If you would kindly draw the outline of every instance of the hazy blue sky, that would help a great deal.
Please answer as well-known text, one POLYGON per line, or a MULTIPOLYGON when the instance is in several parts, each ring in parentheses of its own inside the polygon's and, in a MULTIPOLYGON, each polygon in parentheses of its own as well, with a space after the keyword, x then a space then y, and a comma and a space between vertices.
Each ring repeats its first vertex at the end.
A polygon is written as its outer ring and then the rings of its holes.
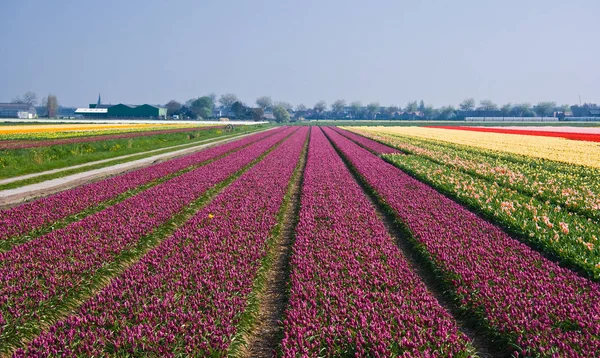
POLYGON ((407 101, 422 99, 434 105, 456 104, 466 97, 492 100, 498 103, 549 100, 565 103, 577 103, 579 93, 584 101, 600 103, 600 0, 505 0, 403 1, 305 0, 299 1, 169 0, 2 0, 0 28, 0 101, 6 101, 28 90, 37 91, 39 98, 50 92, 57 94, 60 104, 78 106, 94 103, 100 90, 106 103, 165 103, 171 99, 184 100, 212 92, 219 94, 233 92, 248 104, 261 95, 270 95, 273 99, 312 105, 321 98, 329 103, 336 99, 378 101, 383 105, 405 105, 407 101))

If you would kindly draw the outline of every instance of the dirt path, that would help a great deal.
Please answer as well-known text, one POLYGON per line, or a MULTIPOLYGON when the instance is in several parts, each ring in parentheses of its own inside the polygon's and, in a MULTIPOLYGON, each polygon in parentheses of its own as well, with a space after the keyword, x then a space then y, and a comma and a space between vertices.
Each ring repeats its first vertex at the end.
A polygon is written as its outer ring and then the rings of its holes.
MULTIPOLYGON (((0 180, 0 185, 3 185, 19 181, 37 177, 57 173, 64 171, 68 171, 89 166, 92 166, 113 161, 116 161, 132 157, 173 149, 185 147, 190 147, 208 142, 214 141, 214 138, 210 138, 192 143, 188 143, 155 149, 147 151, 141 152, 94 161, 72 166, 24 175, 15 177, 12 177, 0 180)), ((237 138, 230 136, 224 136, 224 139, 237 138)))
POLYGON ((111 166, 75 174, 42 182, 13 189, 0 191, 0 208, 4 208, 16 205, 29 200, 50 195, 62 191, 88 183, 96 181, 161 162, 196 152, 206 148, 240 139, 249 135, 255 134, 261 132, 252 132, 252 133, 216 141, 171 152, 161 154, 111 166))
POLYGON ((288 294, 288 286, 290 271, 290 262, 295 234, 295 228, 299 219, 300 203, 302 182, 307 158, 309 137, 301 156, 299 164, 300 171, 290 188, 290 198, 285 209, 282 231, 273 248, 275 254, 273 263, 267 275, 267 283, 265 291, 259 295, 260 304, 257 319, 253 330, 247 338, 248 345, 245 350, 243 357, 274 357, 283 335, 282 319, 289 299, 288 294))

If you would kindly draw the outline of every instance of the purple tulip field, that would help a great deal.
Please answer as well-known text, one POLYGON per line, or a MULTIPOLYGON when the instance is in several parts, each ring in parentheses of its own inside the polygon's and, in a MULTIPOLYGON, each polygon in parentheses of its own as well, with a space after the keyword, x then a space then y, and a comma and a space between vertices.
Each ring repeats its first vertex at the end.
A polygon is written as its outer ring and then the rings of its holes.
POLYGON ((30 234, 44 227, 49 226, 64 218, 81 212, 88 208, 98 205, 130 190, 185 169, 218 157, 274 134, 270 131, 253 135, 240 140, 205 150, 198 153, 151 166, 98 182, 78 187, 38 200, 6 210, 0 211, 0 241, 5 243, 4 247, 17 237, 30 234))
POLYGON ((392 153, 397 161, 410 155, 355 133, 333 127, 299 126, 272 129, 177 158, 0 210, 0 357, 226 357, 600 357, 600 283, 564 266, 380 157, 392 153))
POLYGON ((470 349, 468 339, 458 331, 456 323, 427 290, 387 233, 383 224, 378 218, 372 205, 320 129, 313 127, 301 198, 302 204, 292 259, 291 296, 284 324, 283 355, 288 356, 372 356, 385 357, 403 354, 409 356, 453 356, 466 355, 470 349))
POLYGON ((587 357, 596 356, 600 351, 600 285, 582 277, 546 259, 540 254, 504 233, 496 227, 354 143, 333 130, 325 129, 327 135, 365 180, 381 197, 407 227, 416 242, 438 269, 455 294, 461 307, 477 316, 483 325, 500 338, 517 348, 522 356, 576 356, 587 357))

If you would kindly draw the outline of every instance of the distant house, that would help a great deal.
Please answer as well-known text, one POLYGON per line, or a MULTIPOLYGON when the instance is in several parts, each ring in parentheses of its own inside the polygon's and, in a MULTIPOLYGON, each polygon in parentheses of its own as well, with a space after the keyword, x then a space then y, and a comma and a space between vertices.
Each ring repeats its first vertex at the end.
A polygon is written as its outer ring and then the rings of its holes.
POLYGON ((29 104, 13 103, 0 103, 0 118, 8 118, 31 119, 37 117, 37 112, 34 106, 29 104))
POLYGON ((269 107, 264 110, 263 118, 267 120, 275 120, 274 111, 273 113, 273 108, 269 107))
POLYGON ((235 115, 231 109, 221 106, 217 107, 214 107, 212 112, 212 116, 215 118, 228 117, 235 117, 235 115))
POLYGON ((571 111, 574 117, 600 117, 600 108, 596 105, 591 104, 593 105, 584 104, 583 106, 571 106, 571 111))

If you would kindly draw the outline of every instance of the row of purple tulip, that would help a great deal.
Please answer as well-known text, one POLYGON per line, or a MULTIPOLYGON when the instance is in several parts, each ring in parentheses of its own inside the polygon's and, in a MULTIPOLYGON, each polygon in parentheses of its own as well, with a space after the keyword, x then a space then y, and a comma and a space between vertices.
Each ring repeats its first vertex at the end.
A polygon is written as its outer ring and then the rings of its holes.
POLYGON ((370 356, 374 357, 405 356, 445 357, 469 354, 473 349, 468 340, 458 329, 456 321, 440 305, 413 270, 384 227, 373 206, 331 145, 318 127, 313 127, 302 191, 300 218, 297 228, 291 264, 291 295, 284 323, 285 335, 282 344, 283 355, 287 357, 338 356, 370 356))
POLYGON ((117 258, 135 249, 140 239, 149 234, 217 183, 223 181, 250 163, 293 132, 294 128, 289 128, 232 154, 161 184, 73 224, 16 247, 9 251, 0 254, 0 320, 6 321, 5 325, 0 325, 0 347, 27 330, 33 330, 72 300, 78 300, 81 293, 86 291, 87 287, 100 280, 96 275, 100 270, 114 262, 117 258))
POLYGON ((600 286, 546 259, 538 253, 426 185, 418 181, 330 129, 326 129, 326 133, 367 182, 395 212, 411 232, 415 241, 444 276, 456 295, 459 305, 479 319, 480 323, 505 340, 515 350, 513 354, 524 356, 589 357, 596 356, 600 350, 600 286))
POLYGON ((271 135, 275 132, 270 131, 249 136, 239 140, 207 149, 200 152, 151 166, 87 185, 82 186, 47 197, 30 202, 8 209, 0 211, 0 240, 6 240, 12 237, 26 235, 37 229, 50 225, 66 217, 79 213, 84 210, 114 198, 121 194, 145 184, 192 166, 225 154, 271 135))
POLYGON ((332 129, 343 135, 348 138, 362 146, 372 152, 379 154, 399 154, 404 153, 399 150, 378 142, 357 134, 337 127, 332 127, 332 129))
POLYGON ((170 237, 115 279, 105 288, 81 307, 76 313, 57 323, 34 340, 27 347, 16 352, 15 356, 177 356, 225 356, 236 330, 237 321, 246 307, 247 296, 251 292, 257 272, 266 253, 269 236, 277 222, 277 216, 290 180, 299 159, 307 134, 307 128, 302 128, 250 170, 245 173, 170 237))

